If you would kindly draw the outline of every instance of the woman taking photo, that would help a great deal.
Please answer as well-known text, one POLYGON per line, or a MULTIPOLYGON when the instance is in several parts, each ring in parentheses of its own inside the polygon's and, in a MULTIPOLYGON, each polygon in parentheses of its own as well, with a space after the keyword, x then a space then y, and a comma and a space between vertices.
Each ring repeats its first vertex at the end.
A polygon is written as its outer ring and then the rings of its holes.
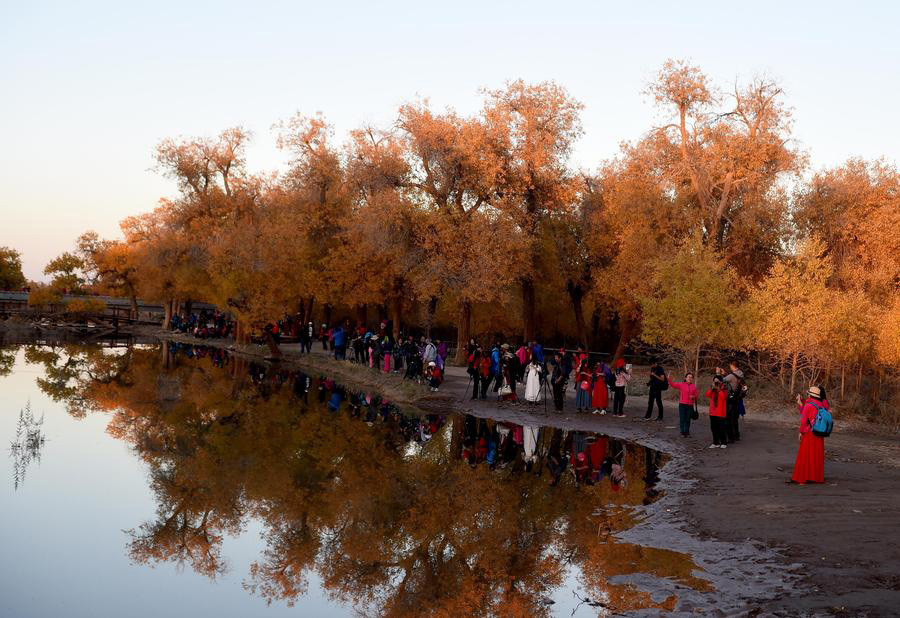
POLYGON ((795 464, 791 482, 800 484, 809 483, 824 483, 824 437, 813 434, 813 427, 820 409, 830 410, 829 405, 821 388, 817 386, 811 386, 807 392, 807 396, 805 400, 797 394, 797 408, 801 415, 801 420, 799 437, 800 445, 795 464))
POLYGON ((619 417, 624 417, 624 407, 626 396, 626 387, 631 378, 631 374, 625 365, 624 359, 619 358, 615 363, 614 380, 614 416, 619 417))
POLYGON ((706 391, 706 396, 709 400, 709 409, 710 425, 713 441, 709 448, 727 448, 726 444, 727 440, 726 414, 727 400, 728 392, 720 376, 715 376, 712 388, 706 391))

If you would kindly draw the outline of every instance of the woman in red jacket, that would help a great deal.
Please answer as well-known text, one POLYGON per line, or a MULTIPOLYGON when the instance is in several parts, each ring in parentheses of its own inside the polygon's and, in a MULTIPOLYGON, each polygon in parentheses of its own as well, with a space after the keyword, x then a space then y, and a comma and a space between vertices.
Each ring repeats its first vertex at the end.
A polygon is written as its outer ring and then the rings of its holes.
POLYGON ((706 390, 706 397, 710 400, 709 407, 710 425, 712 434, 713 442, 708 448, 727 448, 726 444, 727 440, 726 413, 728 391, 724 386, 721 376, 715 376, 713 384, 713 388, 706 390))
POLYGON ((797 407, 801 414, 801 421, 799 437, 800 444, 791 481, 800 484, 811 482, 816 483, 824 483, 824 438, 813 434, 812 430, 820 407, 830 411, 828 402, 824 399, 822 391, 818 386, 811 386, 807 393, 808 397, 804 400, 798 394, 797 399, 797 407))

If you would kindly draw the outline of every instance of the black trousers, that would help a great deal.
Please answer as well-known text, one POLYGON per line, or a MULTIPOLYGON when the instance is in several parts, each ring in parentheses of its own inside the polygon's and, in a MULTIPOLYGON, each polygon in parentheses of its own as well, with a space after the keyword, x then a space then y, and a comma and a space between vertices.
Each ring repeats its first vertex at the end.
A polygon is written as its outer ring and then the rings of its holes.
POLYGON ((625 390, 625 386, 614 386, 614 401, 613 414, 619 416, 624 414, 624 406, 626 397, 625 390))
POLYGON ((564 381, 559 383, 553 383, 552 387, 554 402, 555 409, 558 411, 562 411, 564 406, 565 389, 565 385, 564 381))
POLYGON ((726 428, 728 440, 731 442, 740 441, 740 436, 739 422, 740 416, 740 401, 728 399, 726 410, 726 428))
POLYGON ((713 443, 717 445, 726 444, 728 440, 727 431, 727 419, 723 417, 710 416, 710 426, 712 435, 713 443))
POLYGON ((480 393, 480 399, 486 399, 488 387, 491 381, 491 376, 484 376, 479 373, 476 373, 473 383, 473 399, 476 395, 476 393, 480 393), (480 392, 479 389, 479 383, 480 385, 480 392))
POLYGON ((658 409, 658 418, 663 419, 663 405, 661 395, 661 391, 652 388, 649 393, 647 409, 645 416, 646 420, 651 417, 653 405, 655 401, 658 409))

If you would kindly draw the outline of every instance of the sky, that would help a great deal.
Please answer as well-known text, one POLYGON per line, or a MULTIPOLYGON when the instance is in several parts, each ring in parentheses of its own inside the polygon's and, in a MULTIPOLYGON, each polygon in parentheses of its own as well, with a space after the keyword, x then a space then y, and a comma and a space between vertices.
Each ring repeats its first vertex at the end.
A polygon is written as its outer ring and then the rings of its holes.
POLYGON ((276 170, 286 159, 276 147, 272 125, 297 113, 322 113, 334 126, 338 141, 361 124, 391 125, 402 102, 427 98, 435 109, 452 108, 465 115, 481 108, 481 88, 501 88, 507 80, 557 81, 585 105, 582 115, 584 130, 574 156, 574 165, 589 170, 616 154, 621 142, 636 139, 662 118, 643 91, 667 58, 681 58, 699 66, 716 83, 726 88, 763 74, 779 81, 794 112, 794 139, 809 155, 811 171, 838 165, 850 157, 880 158, 896 164, 900 154, 900 125, 896 118, 900 94, 900 3, 894 2, 551 2, 387 2, 187 2, 0 2, 0 245, 19 249, 27 278, 45 280, 41 270, 52 257, 73 248, 75 239, 89 228, 108 238, 119 237, 118 223, 124 217, 154 209, 160 198, 174 195, 176 186, 153 170, 155 144, 169 136, 213 136, 226 127, 241 125, 255 136, 247 154, 250 171, 276 170))

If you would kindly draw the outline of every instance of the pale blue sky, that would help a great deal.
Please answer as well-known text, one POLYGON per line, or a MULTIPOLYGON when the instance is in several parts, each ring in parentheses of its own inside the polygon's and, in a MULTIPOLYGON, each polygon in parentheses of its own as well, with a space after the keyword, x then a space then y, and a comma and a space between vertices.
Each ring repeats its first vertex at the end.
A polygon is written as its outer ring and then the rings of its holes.
POLYGON ((641 90, 668 57, 688 58, 724 86, 763 73, 779 79, 795 112, 795 138, 810 153, 813 169, 838 164, 850 156, 898 158, 900 130, 896 115, 900 98, 900 3, 890 2, 470 2, 152 2, 32 2, 0 1, 0 244, 22 250, 27 277, 37 278, 48 259, 69 248, 86 228, 116 237, 120 218, 152 209, 174 186, 151 170, 153 146, 165 136, 212 134, 239 123, 255 133, 248 159, 253 170, 276 168, 282 162, 270 126, 298 110, 310 114, 321 110, 336 127, 338 138, 364 122, 389 123, 401 102, 421 96, 466 114, 480 107, 479 87, 496 88, 509 79, 556 80, 584 103, 585 134, 578 146, 575 163, 588 169, 614 154, 620 141, 638 138, 658 117, 641 90))

